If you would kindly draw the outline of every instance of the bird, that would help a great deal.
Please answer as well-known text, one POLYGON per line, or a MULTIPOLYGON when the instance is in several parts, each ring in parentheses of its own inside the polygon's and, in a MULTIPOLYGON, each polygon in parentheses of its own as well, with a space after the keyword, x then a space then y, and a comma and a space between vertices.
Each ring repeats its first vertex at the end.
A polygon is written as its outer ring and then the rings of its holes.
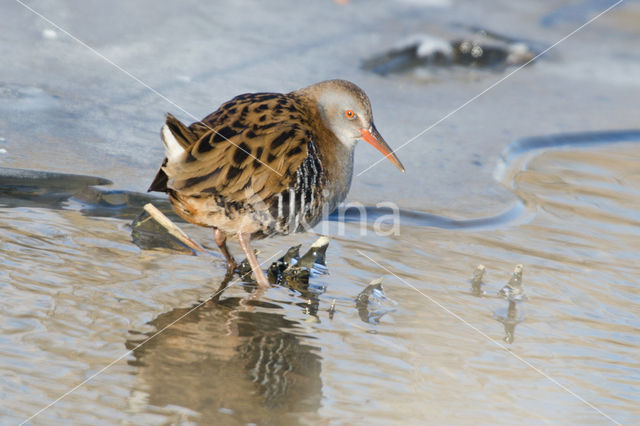
POLYGON ((253 240, 307 230, 316 225, 326 213, 331 213, 346 197, 351 184, 354 165, 354 149, 358 140, 364 140, 377 149, 401 171, 406 171, 399 159, 375 127, 369 98, 361 88, 350 81, 335 79, 320 82, 288 93, 259 92, 242 94, 231 99, 203 119, 188 126, 169 113, 161 130, 161 136, 165 151, 165 157, 148 191, 167 192, 172 209, 188 223, 213 228, 214 240, 227 261, 228 270, 233 272, 237 265, 226 244, 227 238, 237 238, 247 258, 257 284, 263 288, 270 286, 251 246, 253 240))

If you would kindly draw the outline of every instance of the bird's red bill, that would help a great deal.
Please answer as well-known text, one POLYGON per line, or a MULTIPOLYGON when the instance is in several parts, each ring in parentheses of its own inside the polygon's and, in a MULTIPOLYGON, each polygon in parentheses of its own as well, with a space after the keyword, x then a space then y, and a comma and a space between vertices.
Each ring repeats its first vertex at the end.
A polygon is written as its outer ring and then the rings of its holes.
POLYGON ((404 172, 405 170, 403 166, 398 158, 388 145, 376 130, 373 126, 373 132, 377 137, 367 130, 361 128, 362 139, 370 144, 379 151, 397 167, 400 171, 404 172))

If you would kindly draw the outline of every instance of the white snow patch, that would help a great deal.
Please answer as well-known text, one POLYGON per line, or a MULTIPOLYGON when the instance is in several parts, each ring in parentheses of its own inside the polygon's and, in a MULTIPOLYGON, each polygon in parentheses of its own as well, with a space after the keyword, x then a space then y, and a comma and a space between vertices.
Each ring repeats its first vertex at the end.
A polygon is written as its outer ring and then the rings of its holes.
POLYGON ((46 29, 42 31, 42 37, 45 39, 52 40, 57 39, 58 35, 57 32, 52 29, 46 29))

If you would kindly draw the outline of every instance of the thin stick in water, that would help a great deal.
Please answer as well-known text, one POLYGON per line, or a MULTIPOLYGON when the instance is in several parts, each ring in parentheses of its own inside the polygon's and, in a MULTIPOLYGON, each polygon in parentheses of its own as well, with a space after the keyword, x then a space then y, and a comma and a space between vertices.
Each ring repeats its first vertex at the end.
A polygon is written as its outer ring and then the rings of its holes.
POLYGON ((209 252, 204 249, 201 245, 191 238, 151 203, 147 203, 144 207, 144 209, 151 217, 168 231, 170 235, 171 235, 187 246, 195 251, 211 255, 209 252))

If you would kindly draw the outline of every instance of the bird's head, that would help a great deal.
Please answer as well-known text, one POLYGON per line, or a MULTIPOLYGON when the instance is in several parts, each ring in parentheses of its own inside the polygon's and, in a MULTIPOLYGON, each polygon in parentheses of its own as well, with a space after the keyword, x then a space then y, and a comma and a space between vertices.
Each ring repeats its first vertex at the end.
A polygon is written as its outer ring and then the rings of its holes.
POLYGON ((374 125, 370 102, 365 92, 356 85, 348 81, 342 80, 330 80, 315 84, 305 89, 315 100, 323 120, 327 126, 336 136, 339 141, 350 149, 354 148, 357 141, 364 140, 377 149, 399 169, 404 172, 404 168, 398 158, 380 134, 374 125))

